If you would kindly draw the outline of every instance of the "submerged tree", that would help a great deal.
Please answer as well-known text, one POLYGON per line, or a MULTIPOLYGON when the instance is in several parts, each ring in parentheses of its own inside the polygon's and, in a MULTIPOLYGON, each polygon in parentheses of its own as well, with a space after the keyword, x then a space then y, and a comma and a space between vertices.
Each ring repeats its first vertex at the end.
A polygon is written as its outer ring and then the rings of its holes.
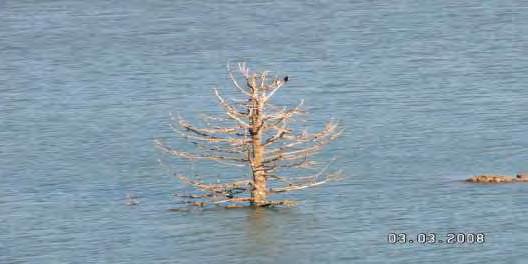
POLYGON ((294 108, 280 107, 271 104, 270 100, 275 93, 288 82, 288 77, 270 77, 269 72, 251 72, 244 63, 239 63, 238 66, 241 77, 237 80, 228 66, 229 75, 236 91, 244 96, 243 100, 227 100, 214 88, 214 94, 226 115, 222 118, 217 116, 205 118, 206 124, 211 126, 205 128, 197 127, 181 117, 174 118, 174 122, 171 126, 175 131, 195 145, 198 150, 192 153, 173 148, 159 140, 155 140, 155 146, 168 154, 191 160, 208 160, 235 166, 248 167, 252 178, 220 183, 214 183, 198 180, 180 174, 176 175, 182 182, 200 190, 201 194, 182 195, 190 204, 201 206, 210 204, 223 205, 229 207, 241 203, 249 203, 253 206, 290 205, 294 203, 288 200, 272 201, 267 198, 269 194, 282 193, 319 185, 340 178, 341 172, 325 173, 331 163, 323 164, 310 159, 325 146, 334 140, 341 134, 342 130, 336 122, 330 120, 320 132, 311 133, 306 130, 296 131, 292 127, 292 121, 296 116, 306 114, 301 108, 303 101, 294 108), (280 175, 286 169, 318 169, 318 172, 308 176, 288 176, 280 175), (212 120, 217 125, 211 125, 212 120))

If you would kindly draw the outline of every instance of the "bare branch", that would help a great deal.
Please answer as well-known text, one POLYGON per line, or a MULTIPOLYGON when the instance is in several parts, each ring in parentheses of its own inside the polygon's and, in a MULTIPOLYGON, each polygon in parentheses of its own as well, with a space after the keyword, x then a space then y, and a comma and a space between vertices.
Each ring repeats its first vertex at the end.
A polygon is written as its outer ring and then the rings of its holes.
POLYGON ((235 109, 237 108, 235 108, 226 102, 220 95, 217 89, 215 87, 214 92, 219 102, 223 107, 225 110, 227 115, 238 122, 239 124, 240 125, 246 128, 250 127, 247 122, 243 121, 242 118, 246 118, 249 116, 246 114, 242 114, 235 109))
MULTIPOLYGON (((190 185, 200 190, 211 193, 218 193, 223 194, 232 192, 237 191, 244 192, 248 190, 250 184, 250 180, 244 180, 221 184, 208 184, 194 180, 188 178, 188 177, 181 175, 177 175, 176 177, 185 184, 190 185)), ((201 198, 208 197, 210 196, 199 196, 195 198, 201 198)))
POLYGON ((202 128, 198 128, 194 127, 189 123, 186 120, 180 119, 179 124, 180 126, 189 131, 193 132, 198 135, 203 136, 209 137, 213 137, 212 134, 232 134, 238 136, 244 136, 243 130, 239 127, 224 127, 202 128))
POLYGON ((277 123, 290 118, 296 114, 304 113, 304 112, 301 108, 304 103, 304 100, 301 100, 300 102, 295 108, 288 110, 284 108, 280 111, 276 113, 270 114, 265 115, 263 119, 266 121, 277 121, 277 123))
POLYGON ((327 175, 324 179, 320 180, 317 180, 317 177, 310 177, 313 179, 308 181, 296 183, 291 183, 284 187, 271 188, 269 191, 271 193, 277 193, 293 191, 297 190, 301 190, 307 188, 313 187, 327 183, 331 181, 335 181, 342 178, 342 174, 340 170, 338 172, 327 175))
POLYGON ((292 148, 305 144, 314 144, 319 145, 323 147, 332 141, 333 141, 343 133, 343 129, 339 130, 337 123, 330 122, 326 124, 325 129, 319 132, 315 133, 309 133, 305 131, 301 134, 296 136, 292 136, 288 133, 282 137, 286 140, 288 140, 292 143, 283 144, 280 148, 273 149, 267 153, 270 154, 284 152, 291 150, 299 150, 292 148))
POLYGON ((176 150, 167 146, 160 140, 156 139, 154 142, 156 147, 161 150, 173 156, 177 156, 191 160, 200 159, 212 160, 218 162, 236 166, 242 166, 240 167, 246 166, 248 160, 242 158, 222 156, 218 156, 202 153, 204 154, 195 154, 176 150), (230 163, 233 162, 239 162, 243 164, 230 163))
POLYGON ((264 89, 266 85, 267 73, 268 75, 269 71, 263 71, 259 76, 261 80, 261 82, 260 87, 264 89))
POLYGON ((239 197, 237 198, 233 198, 217 201, 213 202, 213 204, 228 203, 245 202, 251 202, 252 200, 252 198, 248 197, 239 197))
MULTIPOLYGON (((169 125, 175 132, 186 138, 191 139, 202 141, 210 142, 214 142, 229 143, 235 145, 241 145, 247 143, 243 138, 222 137, 216 136, 208 132, 214 132, 215 129, 201 129, 193 127, 189 122, 185 120, 179 115, 177 123, 181 129, 180 129, 172 124, 169 125)), ((171 113, 171 119, 175 120, 174 115, 173 117, 171 113)), ((241 137, 241 134, 235 134, 236 136, 241 137)), ((225 129, 224 127, 219 129, 225 129)))
POLYGON ((239 72, 247 79, 248 79, 250 75, 250 71, 245 62, 243 62, 238 64, 239 68, 239 72))
MULTIPOLYGON (((246 90, 240 86, 233 74, 231 69, 230 68, 230 64, 228 61, 227 66, 228 72, 231 80, 234 86, 241 92, 247 96, 251 96, 251 94, 246 90)), ((243 74, 242 71, 241 67, 240 69, 240 65, 239 63, 239 68, 241 73, 243 74)))
POLYGON ((203 151, 210 152, 215 152, 221 155, 232 155, 243 156, 246 150, 247 150, 247 146, 243 145, 237 146, 239 145, 232 146, 228 145, 218 146, 213 146, 210 144, 204 144, 200 142, 196 142, 192 141, 191 143, 193 144, 199 149, 203 151))
POLYGON ((281 120, 282 126, 278 126, 274 125, 275 126, 270 126, 267 128, 271 128, 275 130, 276 130, 276 134, 269 138, 264 141, 264 146, 270 145, 271 144, 283 138, 284 138, 285 135, 290 134, 291 134, 292 130, 288 128, 287 127, 286 120, 281 120))
POLYGON ((277 91, 283 86, 285 82, 283 80, 279 80, 275 79, 272 83, 272 88, 271 92, 266 95, 265 96, 263 100, 264 103, 268 101, 274 94, 277 91))
POLYGON ((281 161, 280 165, 278 164, 274 165, 277 167, 284 168, 298 168, 309 169, 313 168, 313 166, 317 163, 313 161, 308 159, 308 155, 306 155, 302 158, 300 158, 295 162, 290 162, 290 163, 283 161, 281 161))
POLYGON ((318 153, 324 147, 335 139, 335 135, 322 138, 317 138, 317 140, 309 141, 298 141, 288 144, 282 146, 278 148, 272 149, 266 152, 267 157, 263 163, 268 163, 277 161, 282 160, 289 160, 306 159, 306 157, 311 156, 318 153), (301 148, 294 148, 294 146, 308 142, 313 143, 313 145, 307 147, 301 148))

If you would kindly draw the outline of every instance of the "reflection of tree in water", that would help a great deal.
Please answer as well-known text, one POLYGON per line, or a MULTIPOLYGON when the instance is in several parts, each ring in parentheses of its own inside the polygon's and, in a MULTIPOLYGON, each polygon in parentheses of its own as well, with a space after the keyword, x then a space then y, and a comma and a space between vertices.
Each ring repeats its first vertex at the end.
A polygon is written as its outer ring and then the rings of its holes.
POLYGON ((246 248, 249 256, 257 258, 261 257, 269 262, 278 258, 284 261, 284 251, 290 249, 295 246, 292 242, 292 227, 291 223, 296 223, 302 216, 297 214, 297 210, 293 208, 257 208, 254 210, 247 210, 247 221, 245 221, 246 248))
POLYGON ((310 262, 319 263, 321 259, 325 259, 330 252, 326 251, 332 243, 339 243, 340 239, 328 233, 331 228, 325 216, 312 213, 315 211, 304 208, 294 207, 296 208, 257 208, 254 210, 247 210, 247 214, 244 229, 245 240, 242 245, 245 252, 252 262, 277 263, 301 263, 310 262))
POLYGON ((248 210, 247 219, 245 222, 245 233, 247 237, 248 247, 248 253, 254 257, 266 257, 268 259, 279 254, 284 240, 280 237, 284 235, 280 233, 281 226, 272 223, 276 219, 279 213, 277 209, 262 208, 258 208, 255 210, 248 210))

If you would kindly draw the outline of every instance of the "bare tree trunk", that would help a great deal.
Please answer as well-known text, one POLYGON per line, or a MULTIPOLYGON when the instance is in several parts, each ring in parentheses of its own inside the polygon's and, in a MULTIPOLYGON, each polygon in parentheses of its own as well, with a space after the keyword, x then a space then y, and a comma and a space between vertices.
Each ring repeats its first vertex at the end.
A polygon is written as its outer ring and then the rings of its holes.
POLYGON ((258 206, 267 203, 267 181, 266 172, 263 168, 264 148, 262 141, 262 127, 263 123, 262 112, 263 105, 262 104, 262 99, 259 95, 259 92, 255 84, 254 86, 252 102, 249 105, 251 125, 250 132, 252 139, 252 150, 251 165, 253 177, 253 183, 251 191, 252 204, 258 206))
POLYGON ((288 126, 293 117, 306 113, 301 108, 303 100, 294 108, 283 107, 271 104, 269 99, 288 81, 288 77, 269 77, 269 72, 251 72, 245 63, 239 63, 239 70, 245 84, 238 81, 229 68, 229 74, 234 87, 244 97, 238 100, 225 100, 215 88, 214 92, 219 104, 225 112, 225 116, 210 116, 203 119, 207 127, 198 127, 179 116, 171 127, 177 134, 193 144, 197 149, 191 152, 183 151, 168 146, 159 139, 155 141, 156 147, 168 154, 193 161, 198 160, 214 161, 226 165, 249 168, 252 174, 250 179, 211 183, 197 180, 181 174, 176 176, 184 183, 190 185, 203 193, 180 196, 193 201, 190 205, 199 206, 227 204, 226 209, 237 203, 249 203, 256 207, 285 205, 290 206, 295 203, 287 200, 279 201, 268 200, 268 195, 299 190, 319 185, 340 178, 340 172, 325 174, 330 162, 321 167, 319 172, 311 175, 290 177, 281 174, 283 169, 295 169, 312 170, 320 167, 319 163, 312 161, 311 157, 317 154, 325 146, 337 138, 342 132, 337 122, 329 121, 321 131, 311 133, 304 129, 301 133, 288 126))

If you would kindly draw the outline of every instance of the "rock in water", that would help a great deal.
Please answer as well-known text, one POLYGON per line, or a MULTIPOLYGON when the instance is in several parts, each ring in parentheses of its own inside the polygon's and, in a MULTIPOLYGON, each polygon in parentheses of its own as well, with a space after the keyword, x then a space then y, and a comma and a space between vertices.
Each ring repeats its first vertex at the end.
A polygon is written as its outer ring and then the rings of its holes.
POLYGON ((466 180, 467 182, 480 183, 507 183, 512 182, 516 179, 515 178, 510 176, 492 175, 477 175, 479 176, 474 176, 466 180))

